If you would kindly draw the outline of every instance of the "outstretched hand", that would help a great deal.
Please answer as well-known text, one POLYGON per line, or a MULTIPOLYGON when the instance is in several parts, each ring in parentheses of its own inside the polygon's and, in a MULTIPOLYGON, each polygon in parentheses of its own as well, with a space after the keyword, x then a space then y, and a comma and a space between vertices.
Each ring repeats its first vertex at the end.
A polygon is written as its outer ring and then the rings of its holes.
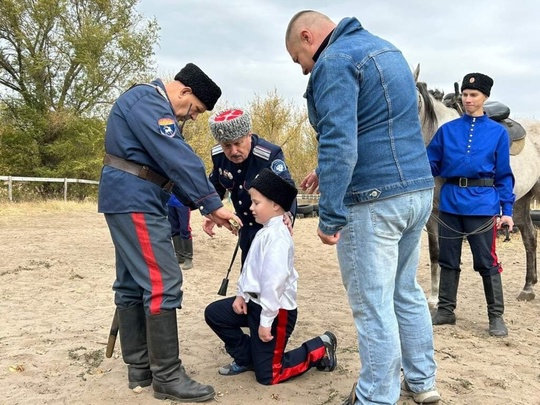
POLYGON ((223 226, 229 230, 234 234, 237 235, 239 230, 243 224, 239 217, 224 207, 220 207, 206 216, 215 223, 219 227, 223 226))

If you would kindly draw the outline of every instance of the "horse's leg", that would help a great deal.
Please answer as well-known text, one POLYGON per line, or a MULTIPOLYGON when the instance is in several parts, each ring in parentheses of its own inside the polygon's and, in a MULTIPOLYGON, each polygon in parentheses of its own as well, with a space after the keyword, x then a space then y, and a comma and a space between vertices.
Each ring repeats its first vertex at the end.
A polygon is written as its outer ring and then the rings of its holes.
POLYGON ((529 193, 516 202, 514 206, 514 221, 519 228, 526 253, 526 271, 525 284, 522 291, 518 295, 517 299, 521 301, 529 301, 534 299, 535 295, 533 287, 537 282, 537 263, 536 259, 537 239, 537 232, 530 216, 530 203, 533 195, 531 191, 529 193))
POLYGON ((434 216, 438 215, 439 213, 433 212, 426 225, 426 229, 428 234, 428 240, 431 271, 431 293, 428 299, 428 304, 431 309, 436 308, 438 301, 438 296, 440 273, 440 268, 438 262, 439 256, 438 231, 438 224, 434 216))

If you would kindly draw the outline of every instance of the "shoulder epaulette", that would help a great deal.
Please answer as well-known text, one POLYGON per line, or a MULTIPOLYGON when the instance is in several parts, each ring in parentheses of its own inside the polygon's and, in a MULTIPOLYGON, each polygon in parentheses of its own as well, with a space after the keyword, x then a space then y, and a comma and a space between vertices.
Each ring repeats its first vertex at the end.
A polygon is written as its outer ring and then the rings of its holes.
POLYGON ((258 157, 259 157, 265 160, 270 160, 271 150, 263 147, 259 145, 256 145, 253 150, 253 154, 258 157))
POLYGON ((215 146, 214 146, 211 151, 212 156, 222 153, 223 153, 223 150, 221 145, 219 144, 215 146))

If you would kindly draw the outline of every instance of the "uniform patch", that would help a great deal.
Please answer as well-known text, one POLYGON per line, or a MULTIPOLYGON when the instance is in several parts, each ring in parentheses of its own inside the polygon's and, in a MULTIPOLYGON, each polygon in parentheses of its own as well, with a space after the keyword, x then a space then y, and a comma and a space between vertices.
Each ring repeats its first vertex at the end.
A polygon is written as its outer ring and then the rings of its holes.
POLYGON ((253 154, 256 156, 265 160, 269 160, 270 158, 271 152, 272 151, 259 145, 256 145, 253 149, 253 154))
POLYGON ((160 134, 169 137, 174 137, 177 128, 176 124, 174 120, 169 118, 162 118, 158 120, 158 125, 160 134))
POLYGON ((270 167, 273 172, 279 175, 281 173, 287 170, 287 167, 284 161, 280 159, 277 159, 272 162, 270 167))

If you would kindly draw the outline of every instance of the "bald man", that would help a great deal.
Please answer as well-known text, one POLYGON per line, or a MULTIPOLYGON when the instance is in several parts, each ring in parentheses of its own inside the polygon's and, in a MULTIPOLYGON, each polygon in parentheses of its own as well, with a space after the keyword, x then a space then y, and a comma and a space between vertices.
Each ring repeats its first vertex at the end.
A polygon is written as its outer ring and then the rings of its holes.
POLYGON ((342 277, 357 328, 361 366, 359 379, 348 400, 348 404, 396 404, 400 397, 400 371, 403 367, 402 395, 411 396, 417 403, 432 403, 441 399, 435 388, 436 364, 434 360, 433 333, 428 306, 423 290, 416 281, 422 230, 430 214, 434 183, 423 142, 418 114, 416 89, 412 73, 401 52, 390 43, 369 33, 356 18, 346 18, 336 24, 324 14, 309 10, 297 13, 291 20, 286 31, 286 48, 294 63, 299 64, 304 75, 310 75, 306 94, 309 119, 319 138, 318 167, 304 179, 300 186, 309 192, 320 189, 318 236, 324 244, 336 245, 342 277))

